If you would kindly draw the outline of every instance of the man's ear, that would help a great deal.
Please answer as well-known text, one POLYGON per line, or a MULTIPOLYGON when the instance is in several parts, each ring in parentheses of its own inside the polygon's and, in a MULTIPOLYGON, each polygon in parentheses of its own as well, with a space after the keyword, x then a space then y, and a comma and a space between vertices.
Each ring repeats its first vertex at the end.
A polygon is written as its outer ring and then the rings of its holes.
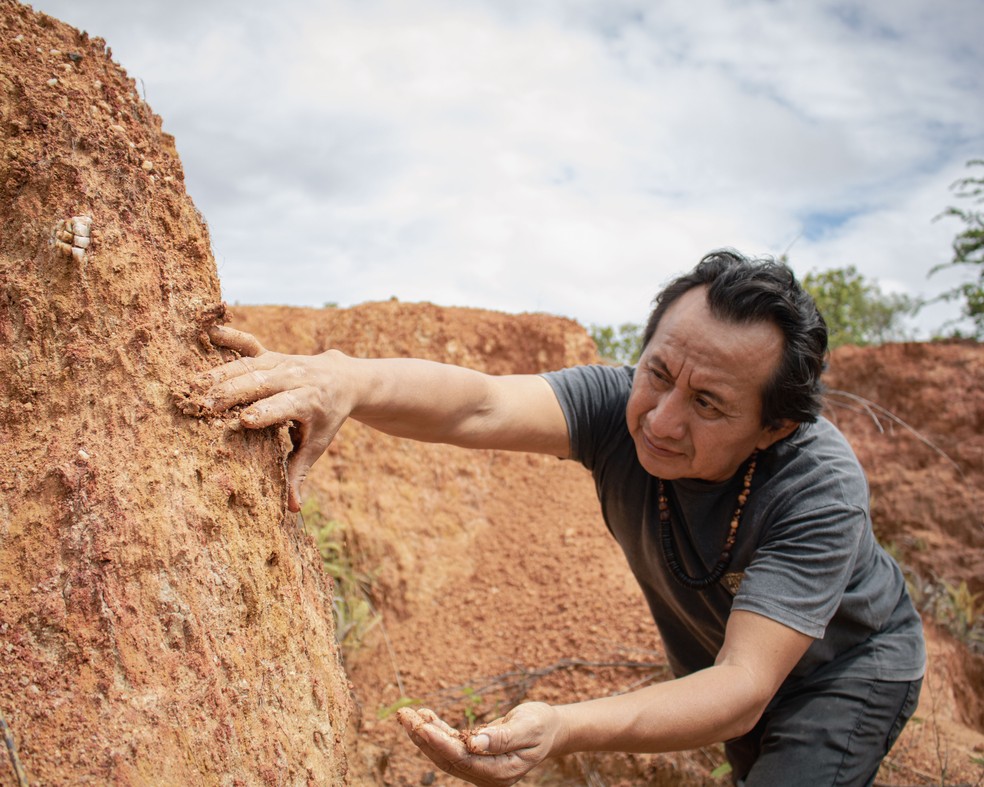
POLYGON ((786 438, 796 430, 800 424, 796 421, 784 419, 779 427, 771 428, 764 428, 756 447, 760 450, 764 450, 780 440, 786 438))

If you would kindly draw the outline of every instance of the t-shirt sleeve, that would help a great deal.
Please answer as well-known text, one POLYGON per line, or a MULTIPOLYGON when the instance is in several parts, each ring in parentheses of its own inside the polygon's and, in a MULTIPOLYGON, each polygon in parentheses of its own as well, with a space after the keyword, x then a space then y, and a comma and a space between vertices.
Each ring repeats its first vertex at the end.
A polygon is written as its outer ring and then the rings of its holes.
POLYGON ((598 365, 589 365, 546 373, 542 375, 553 388, 567 421, 570 443, 570 457, 592 470, 609 449, 611 443, 625 427, 625 407, 631 387, 633 371, 632 367, 613 367, 598 365))
POLYGON ((773 529, 771 536, 759 548, 747 570, 732 609, 752 611, 782 623, 813 638, 822 638, 830 621, 838 609, 852 575, 865 522, 864 510, 845 504, 838 504, 808 511, 787 519, 773 529))

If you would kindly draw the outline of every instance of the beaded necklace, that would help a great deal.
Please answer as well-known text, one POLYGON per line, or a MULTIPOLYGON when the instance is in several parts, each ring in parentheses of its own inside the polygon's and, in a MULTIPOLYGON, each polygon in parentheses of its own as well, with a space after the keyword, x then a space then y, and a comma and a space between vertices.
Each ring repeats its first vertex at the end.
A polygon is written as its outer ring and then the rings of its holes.
POLYGON ((671 527, 669 505, 662 478, 658 482, 658 504, 661 542, 663 558, 673 577, 678 583, 690 589, 702 591, 720 581, 729 566, 744 506, 749 496, 752 479, 756 468, 757 451, 753 453, 743 480, 743 488, 738 497, 738 504, 731 521, 729 531, 718 561, 708 574, 702 577, 692 577, 679 565, 671 527))

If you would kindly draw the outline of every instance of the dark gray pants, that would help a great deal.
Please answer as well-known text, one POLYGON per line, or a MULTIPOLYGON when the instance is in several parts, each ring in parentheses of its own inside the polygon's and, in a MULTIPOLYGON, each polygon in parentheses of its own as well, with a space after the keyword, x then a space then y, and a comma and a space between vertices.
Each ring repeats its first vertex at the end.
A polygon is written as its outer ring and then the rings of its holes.
POLYGON ((898 682, 841 678, 811 685, 776 698, 753 729, 744 736, 726 743, 726 755, 732 766, 732 781, 745 787, 773 787, 796 784, 824 787, 828 785, 865 786, 873 783, 881 762, 916 708, 922 681, 898 682))

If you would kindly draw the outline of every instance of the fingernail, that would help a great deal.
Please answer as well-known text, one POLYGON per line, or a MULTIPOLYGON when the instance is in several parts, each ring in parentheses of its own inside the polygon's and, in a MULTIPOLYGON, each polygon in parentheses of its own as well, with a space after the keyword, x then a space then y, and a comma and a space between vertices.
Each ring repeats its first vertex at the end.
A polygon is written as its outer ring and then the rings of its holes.
POLYGON ((472 746, 472 750, 480 752, 488 752, 490 744, 490 737, 486 734, 480 734, 471 738, 472 746))

